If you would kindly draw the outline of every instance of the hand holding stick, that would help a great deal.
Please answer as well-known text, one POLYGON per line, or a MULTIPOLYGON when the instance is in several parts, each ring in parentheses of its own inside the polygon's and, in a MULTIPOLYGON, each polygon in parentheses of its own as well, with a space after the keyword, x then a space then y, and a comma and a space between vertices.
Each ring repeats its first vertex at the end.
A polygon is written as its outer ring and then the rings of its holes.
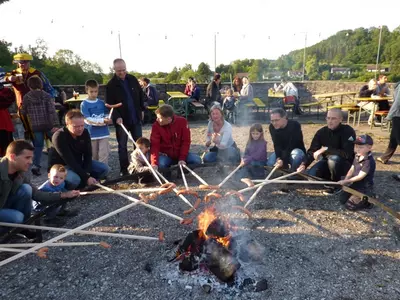
MULTIPOLYGON (((244 206, 245 209, 256 197, 261 190, 263 186, 260 186, 249 199, 247 202, 244 206)), ((276 165, 268 175, 265 179, 265 181, 268 181, 269 179, 273 174, 279 167, 279 165, 276 165)))

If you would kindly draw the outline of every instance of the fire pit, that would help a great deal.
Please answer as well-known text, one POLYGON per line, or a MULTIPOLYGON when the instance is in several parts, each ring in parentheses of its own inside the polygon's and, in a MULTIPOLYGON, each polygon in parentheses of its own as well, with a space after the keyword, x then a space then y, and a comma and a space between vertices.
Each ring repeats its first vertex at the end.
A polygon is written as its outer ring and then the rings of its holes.
MULTIPOLYGON (((267 288, 266 280, 261 280, 264 284, 265 288, 261 289, 255 279, 249 278, 246 274, 246 270, 240 270, 249 266, 247 264, 259 264, 263 256, 263 249, 259 244, 249 238, 247 234, 240 234, 237 226, 227 217, 217 212, 216 208, 214 206, 206 208, 198 217, 198 229, 191 232, 184 239, 179 242, 175 255, 169 262, 178 262, 179 271, 192 277, 207 274, 215 279, 208 278, 206 283, 202 283, 203 289, 207 292, 211 291, 212 282, 219 286, 224 285, 230 288, 234 288, 243 289, 244 286, 255 286, 254 290, 261 291, 267 288)), ((256 268, 251 266, 254 275, 256 275, 256 268)))

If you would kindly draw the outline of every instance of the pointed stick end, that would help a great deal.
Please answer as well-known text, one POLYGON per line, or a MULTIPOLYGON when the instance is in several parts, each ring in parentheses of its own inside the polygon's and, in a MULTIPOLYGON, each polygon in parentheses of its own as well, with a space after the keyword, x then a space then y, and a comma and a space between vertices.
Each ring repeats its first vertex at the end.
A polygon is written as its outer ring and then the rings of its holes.
POLYGON ((161 242, 165 241, 165 239, 164 232, 159 232, 159 241, 161 242))
POLYGON ((100 246, 107 249, 111 248, 111 245, 103 241, 102 240, 99 244, 100 246))

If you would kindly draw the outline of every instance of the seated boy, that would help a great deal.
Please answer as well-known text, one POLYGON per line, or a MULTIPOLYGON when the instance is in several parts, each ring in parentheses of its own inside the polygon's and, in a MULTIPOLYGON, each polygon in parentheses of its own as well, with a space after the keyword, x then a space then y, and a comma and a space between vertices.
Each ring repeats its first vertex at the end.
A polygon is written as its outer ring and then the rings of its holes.
POLYGON ((140 149, 149 162, 150 156, 149 158, 150 143, 149 139, 142 137, 136 141, 138 147, 131 153, 131 162, 128 168, 129 174, 137 174, 138 176, 139 183, 147 183, 153 181, 153 176, 149 166, 146 163, 141 154, 139 150, 140 149))
MULTIPOLYGON (((340 184, 345 185, 351 184, 351 188, 370 196, 374 196, 373 187, 373 181, 376 165, 373 157, 371 151, 373 143, 373 139, 368 135, 359 135, 354 142, 356 155, 354 159, 353 163, 344 180, 339 181, 340 184)), ((340 202, 345 205, 346 208, 350 210, 359 210, 365 208, 371 208, 372 204, 368 202, 367 197, 360 198, 343 191, 340 194, 340 202)))
MULTIPOLYGON (((59 164, 54 164, 51 168, 48 174, 49 179, 38 188, 40 191, 47 192, 67 192, 67 189, 65 187, 65 179, 67 175, 67 170, 63 165, 59 164)), ((64 209, 64 205, 62 205, 50 210, 46 212, 46 219, 48 220, 52 219, 56 217, 56 215, 62 214, 66 214, 66 211, 64 209)), ((34 202, 34 208, 37 212, 43 210, 46 206, 37 202, 34 202)))

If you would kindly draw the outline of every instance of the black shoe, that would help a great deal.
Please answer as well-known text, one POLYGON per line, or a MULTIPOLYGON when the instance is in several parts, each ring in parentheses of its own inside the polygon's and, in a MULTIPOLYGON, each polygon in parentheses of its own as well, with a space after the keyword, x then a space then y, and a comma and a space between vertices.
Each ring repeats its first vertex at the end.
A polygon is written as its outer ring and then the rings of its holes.
POLYGON ((33 231, 26 229, 22 230, 17 235, 27 239, 30 240, 34 239, 38 236, 37 235, 36 231, 33 231))
POLYGON ((127 169, 122 169, 120 172, 120 176, 123 177, 130 175, 127 169))
POLYGON ((323 192, 324 195, 331 196, 339 194, 341 192, 341 188, 335 187, 330 187, 328 188, 324 191, 323 192))
POLYGON ((37 176, 41 176, 42 175, 40 171, 40 167, 39 167, 33 166, 35 167, 32 167, 31 171, 33 175, 37 176))
POLYGON ((56 215, 56 216, 63 217, 75 217, 79 214, 79 210, 71 210, 64 209, 60 210, 56 215))
POLYGON ((400 175, 394 174, 392 174, 392 178, 396 180, 396 181, 400 181, 400 175))

